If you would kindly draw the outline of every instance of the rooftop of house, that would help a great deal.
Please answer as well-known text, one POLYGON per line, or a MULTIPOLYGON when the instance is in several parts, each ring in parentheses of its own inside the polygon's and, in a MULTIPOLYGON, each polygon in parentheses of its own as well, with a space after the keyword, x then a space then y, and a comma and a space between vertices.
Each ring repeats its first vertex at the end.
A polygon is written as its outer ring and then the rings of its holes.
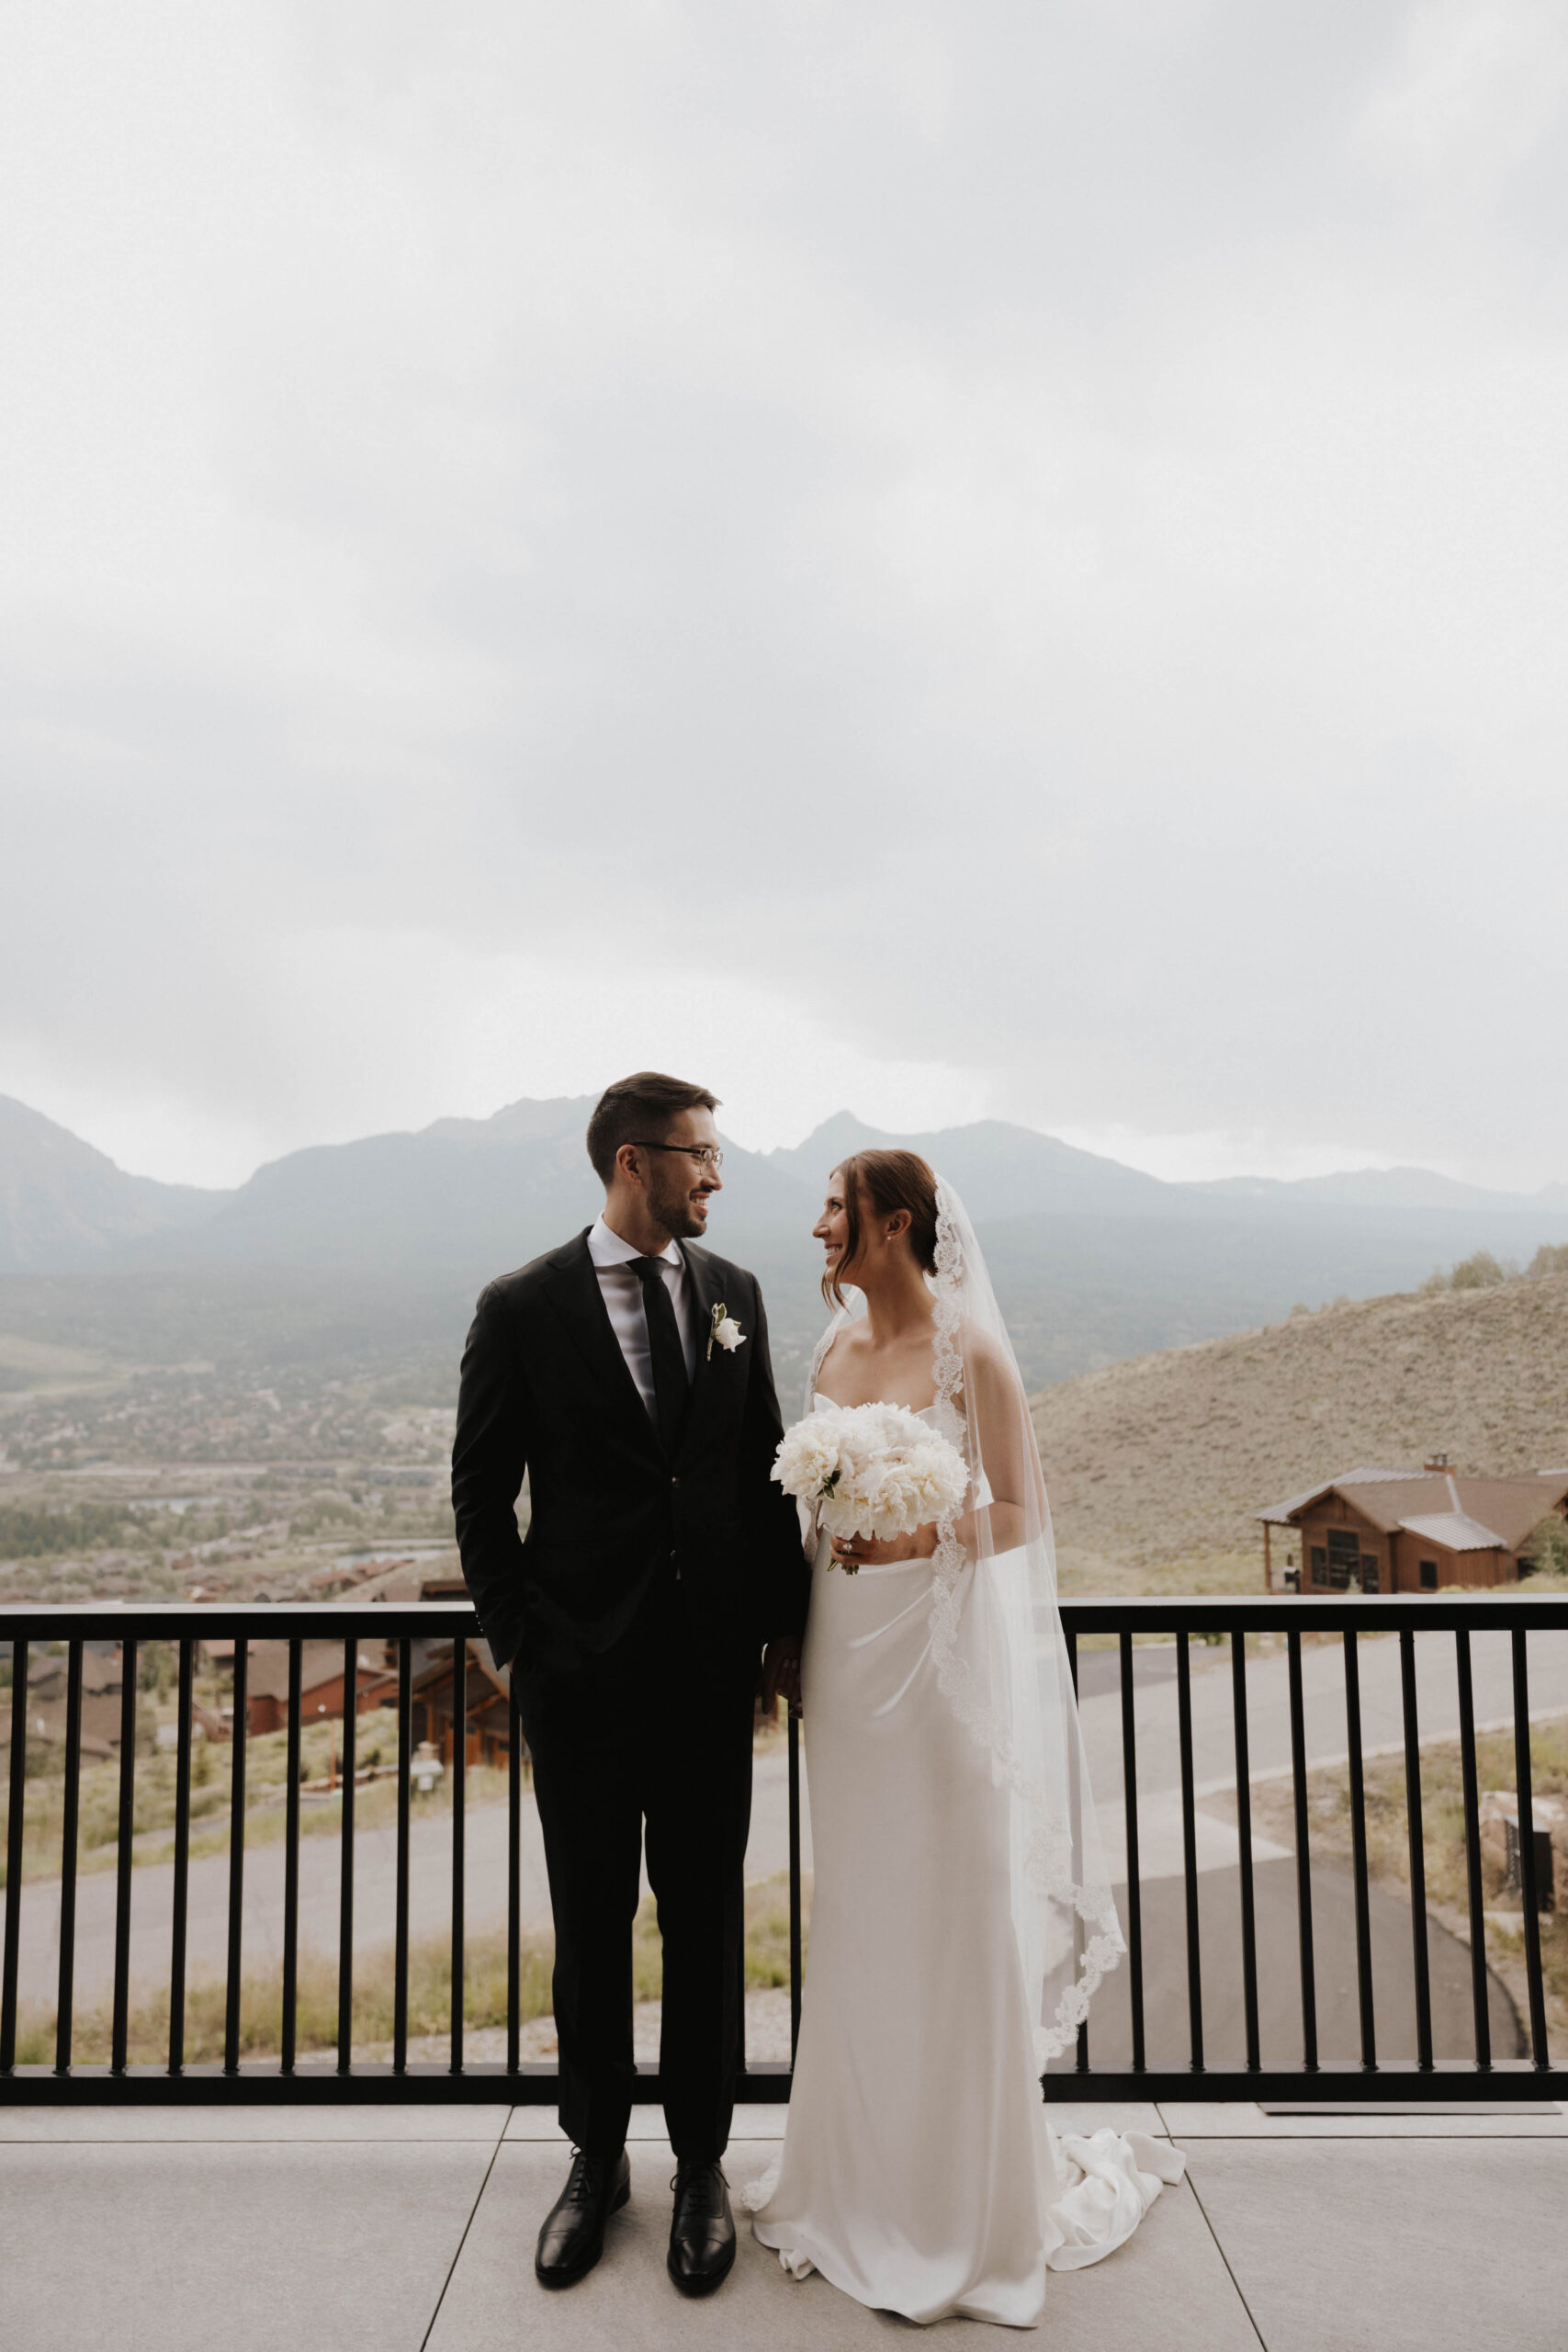
MULTIPOLYGON (((105 1656, 85 1651, 82 1659, 82 1688, 85 1695, 119 1692, 122 1688, 122 1668, 118 1654, 105 1656)), ((68 1677, 68 1659, 63 1654, 52 1655, 46 1653, 31 1660, 28 1669, 28 1685, 34 1689, 57 1684, 63 1691, 68 1677)))
POLYGON ((1256 1514, 1269 1525, 1292 1525, 1332 1496, 1338 1496, 1382 1532, 1409 1532, 1454 1550, 1495 1548, 1517 1552, 1538 1525, 1568 1499, 1568 1472, 1562 1471, 1502 1477, 1463 1477, 1439 1458, 1420 1469, 1362 1467, 1341 1473, 1256 1514))
MULTIPOLYGON (((267 1696, 281 1700, 288 1696, 289 1658, 288 1643, 257 1642, 251 1644, 248 1665, 247 1690, 251 1698, 267 1696)), ((309 1692, 342 1677, 344 1669, 344 1642, 341 1639, 305 1640, 301 1645, 301 1692, 309 1692)), ((359 1674, 381 1677, 386 1672, 382 1659, 370 1654, 373 1645, 362 1643, 357 1660, 359 1674)))

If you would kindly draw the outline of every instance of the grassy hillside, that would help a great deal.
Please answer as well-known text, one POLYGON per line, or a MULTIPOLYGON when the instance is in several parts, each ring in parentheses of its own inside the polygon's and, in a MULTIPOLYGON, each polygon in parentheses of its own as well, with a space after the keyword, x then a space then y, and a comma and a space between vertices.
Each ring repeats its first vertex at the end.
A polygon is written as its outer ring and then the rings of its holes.
POLYGON ((1463 1472, 1502 1474, 1568 1464, 1568 1274, 1477 1290, 1387 1296, 1322 1309, 1274 1326, 1109 1366, 1040 1392, 1033 1405, 1063 1565, 1064 1589, 1255 1587, 1260 1578, 1261 1540, 1255 1511, 1338 1471, 1369 1463, 1418 1464, 1429 1450, 1446 1450, 1463 1472))

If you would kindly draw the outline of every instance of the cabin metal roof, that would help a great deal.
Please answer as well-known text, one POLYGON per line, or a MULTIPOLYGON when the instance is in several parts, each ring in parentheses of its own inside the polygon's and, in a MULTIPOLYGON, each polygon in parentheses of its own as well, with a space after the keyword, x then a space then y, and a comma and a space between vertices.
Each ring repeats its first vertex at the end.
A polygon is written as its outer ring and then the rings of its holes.
POLYGON ((1461 1512, 1446 1512, 1407 1518, 1401 1522, 1402 1531, 1454 1552, 1500 1548, 1508 1548, 1499 1534, 1461 1512))
POLYGON ((1257 1514, 1260 1521, 1275 1526, 1293 1525, 1303 1512, 1337 1493, 1382 1533, 1406 1532, 1455 1551, 1489 1548, 1517 1551, 1543 1519, 1568 1498, 1568 1471, 1494 1479, 1461 1477, 1452 1472, 1364 1467, 1337 1476, 1257 1514))

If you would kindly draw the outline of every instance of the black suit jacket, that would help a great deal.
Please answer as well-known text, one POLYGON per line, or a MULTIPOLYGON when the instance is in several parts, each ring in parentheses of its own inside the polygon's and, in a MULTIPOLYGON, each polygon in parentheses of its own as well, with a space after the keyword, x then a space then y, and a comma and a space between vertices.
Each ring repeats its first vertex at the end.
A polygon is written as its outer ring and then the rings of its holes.
POLYGON ((781 1431, 761 1293, 753 1275, 684 1241, 699 1335, 695 1380, 679 1446, 669 1457, 625 1361, 610 1321, 584 1234, 491 1285, 480 1295, 464 1354, 453 1462, 453 1497, 463 1573, 495 1657, 569 1669, 612 1648, 630 1632, 652 1585, 675 1566, 693 1624, 729 1652, 804 1627, 808 1580, 795 1505, 769 1477, 781 1431), (706 1345, 713 1308, 720 1301, 741 1326, 745 1343, 732 1351, 706 1345), (513 1509, 526 1469, 532 1512, 526 1537, 520 1537, 513 1509))

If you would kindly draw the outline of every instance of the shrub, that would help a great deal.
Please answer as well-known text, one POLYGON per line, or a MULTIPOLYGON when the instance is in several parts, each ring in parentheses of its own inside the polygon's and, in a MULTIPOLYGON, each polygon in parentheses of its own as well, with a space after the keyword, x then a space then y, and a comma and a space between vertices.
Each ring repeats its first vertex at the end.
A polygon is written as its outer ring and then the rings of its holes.
POLYGON ((1531 1534, 1524 1549, 1523 1556, 1534 1571, 1568 1578, 1568 1523, 1554 1514, 1542 1521, 1531 1534))
POLYGON ((1450 1278, 1451 1287, 1457 1291, 1478 1289, 1501 1284, 1508 1278, 1506 1269, 1490 1251, 1482 1249, 1454 1266, 1450 1278))

